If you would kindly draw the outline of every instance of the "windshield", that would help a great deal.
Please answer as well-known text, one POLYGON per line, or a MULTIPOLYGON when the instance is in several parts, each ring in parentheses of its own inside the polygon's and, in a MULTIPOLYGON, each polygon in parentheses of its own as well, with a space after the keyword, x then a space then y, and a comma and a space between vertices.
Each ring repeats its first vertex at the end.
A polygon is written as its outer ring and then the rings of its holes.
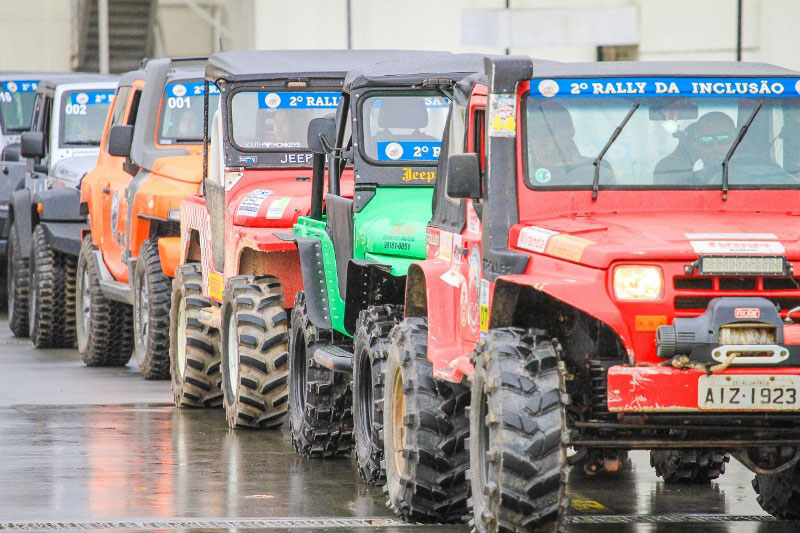
POLYGON ((316 118, 334 116, 341 96, 339 92, 295 92, 241 91, 234 94, 231 105, 233 143, 244 150, 293 151, 307 150, 307 135, 309 122, 316 118))
POLYGON ((61 99, 62 105, 59 146, 99 146, 108 112, 109 107, 114 95, 114 89, 102 89, 100 90, 74 91, 65 91, 61 99))
POLYGON ((449 99, 441 96, 424 95, 369 96, 364 102, 362 110, 363 132, 363 148, 369 158, 380 162, 393 163, 434 162, 438 160, 443 132, 449 109, 449 99))
POLYGON ((731 187, 800 186, 800 102, 795 79, 692 79, 595 79, 533 80, 526 106, 526 175, 528 185, 535 188, 549 187, 590 188, 595 174, 594 161, 630 112, 630 117, 600 162, 599 185, 603 186, 704 187, 722 187, 722 164, 743 126, 763 100, 762 106, 729 161, 729 180, 731 187))
MULTIPOLYGON (((165 96, 162 100, 160 113, 159 144, 191 144, 202 143, 203 139, 205 82, 201 81, 167 83, 165 90, 165 96)), ((209 128, 210 130, 211 119, 216 111, 219 103, 219 90, 216 85, 209 83, 209 128)))
POLYGON ((13 80, 0 82, 0 123, 4 134, 15 134, 29 129, 33 110, 35 96, 38 85, 38 80, 13 80))

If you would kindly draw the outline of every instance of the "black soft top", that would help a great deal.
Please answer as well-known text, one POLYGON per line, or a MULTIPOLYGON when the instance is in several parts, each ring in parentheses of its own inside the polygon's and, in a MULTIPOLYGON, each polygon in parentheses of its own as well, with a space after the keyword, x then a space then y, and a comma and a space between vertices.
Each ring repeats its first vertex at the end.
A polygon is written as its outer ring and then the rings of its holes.
POLYGON ((447 52, 420 52, 401 60, 383 61, 348 72, 345 81, 345 91, 370 86, 404 86, 417 85, 428 79, 434 78, 458 81, 472 74, 483 73, 484 67, 484 54, 454 54, 447 52))
POLYGON ((116 82, 120 80, 120 75, 89 73, 71 73, 53 77, 44 78, 39 82, 38 91, 49 90, 53 90, 63 84, 73 83, 110 82, 116 82))
POLYGON ((533 78, 590 77, 800 77, 800 72, 765 63, 722 61, 668 61, 603 62, 579 63, 541 61, 533 60, 533 78))
POLYGON ((205 70, 205 78, 214 82, 219 80, 234 81, 278 79, 298 77, 333 78, 343 78, 348 71, 377 62, 401 58, 418 52, 399 50, 266 50, 262 51, 223 51, 215 53, 209 57, 205 70))

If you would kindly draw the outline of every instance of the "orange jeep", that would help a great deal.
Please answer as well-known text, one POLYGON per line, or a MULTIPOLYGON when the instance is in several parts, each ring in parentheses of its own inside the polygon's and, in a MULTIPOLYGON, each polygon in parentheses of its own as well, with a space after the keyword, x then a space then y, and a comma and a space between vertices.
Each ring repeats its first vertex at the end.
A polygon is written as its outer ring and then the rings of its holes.
MULTIPOLYGON (((169 378, 169 311, 171 296, 171 281, 180 256, 179 205, 186 194, 197 194, 202 178, 202 145, 206 120, 204 113, 205 83, 199 60, 156 59, 145 62, 140 72, 122 78, 137 77, 133 85, 121 86, 108 121, 98 164, 84 179, 81 194, 82 210, 89 215, 89 233, 84 236, 78 263, 77 297, 79 350, 86 365, 125 365, 134 351, 141 374, 147 379, 169 378)), ((208 109, 213 113, 217 105, 219 91, 211 84, 208 109)))

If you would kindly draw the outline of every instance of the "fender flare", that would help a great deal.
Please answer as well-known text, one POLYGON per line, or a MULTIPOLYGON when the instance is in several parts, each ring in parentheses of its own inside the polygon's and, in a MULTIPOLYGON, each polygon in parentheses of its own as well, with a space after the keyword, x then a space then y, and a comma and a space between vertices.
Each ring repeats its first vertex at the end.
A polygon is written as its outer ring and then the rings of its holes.
POLYGON ((42 204, 42 209, 39 218, 44 221, 86 222, 86 217, 80 214, 80 191, 72 188, 62 188, 60 189, 48 189, 34 194, 31 204, 42 204))
POLYGON ((20 246, 22 250, 30 250, 32 243, 33 222, 32 219, 32 203, 29 189, 20 189, 15 191, 11 195, 9 219, 9 228, 12 220, 17 223, 20 246))
POLYGON ((299 254, 304 291, 306 298, 306 303, 309 319, 315 327, 322 329, 331 329, 330 306, 327 295, 327 286, 324 274, 317 266, 322 255, 320 242, 316 239, 300 237, 295 237, 299 254))

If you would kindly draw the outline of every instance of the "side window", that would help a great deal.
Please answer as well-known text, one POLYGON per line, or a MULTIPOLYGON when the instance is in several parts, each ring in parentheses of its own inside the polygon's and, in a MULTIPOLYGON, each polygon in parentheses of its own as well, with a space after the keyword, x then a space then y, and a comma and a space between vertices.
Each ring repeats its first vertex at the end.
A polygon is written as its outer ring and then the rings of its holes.
POLYGON ((482 174, 485 169, 485 110, 481 108, 482 109, 476 109, 473 115, 473 145, 471 151, 477 153, 480 158, 480 166, 482 174))
POLYGON ((138 109, 142 92, 142 89, 136 89, 134 93, 129 114, 126 123, 128 125, 135 125, 136 118, 138 113, 138 109))
MULTIPOLYGON (((109 129, 114 126, 122 122, 127 107, 127 103, 131 88, 129 87, 120 87, 117 94, 114 106, 111 112, 111 119, 109 125, 109 129)), ((108 146, 106 143, 106 150, 108 146)))

